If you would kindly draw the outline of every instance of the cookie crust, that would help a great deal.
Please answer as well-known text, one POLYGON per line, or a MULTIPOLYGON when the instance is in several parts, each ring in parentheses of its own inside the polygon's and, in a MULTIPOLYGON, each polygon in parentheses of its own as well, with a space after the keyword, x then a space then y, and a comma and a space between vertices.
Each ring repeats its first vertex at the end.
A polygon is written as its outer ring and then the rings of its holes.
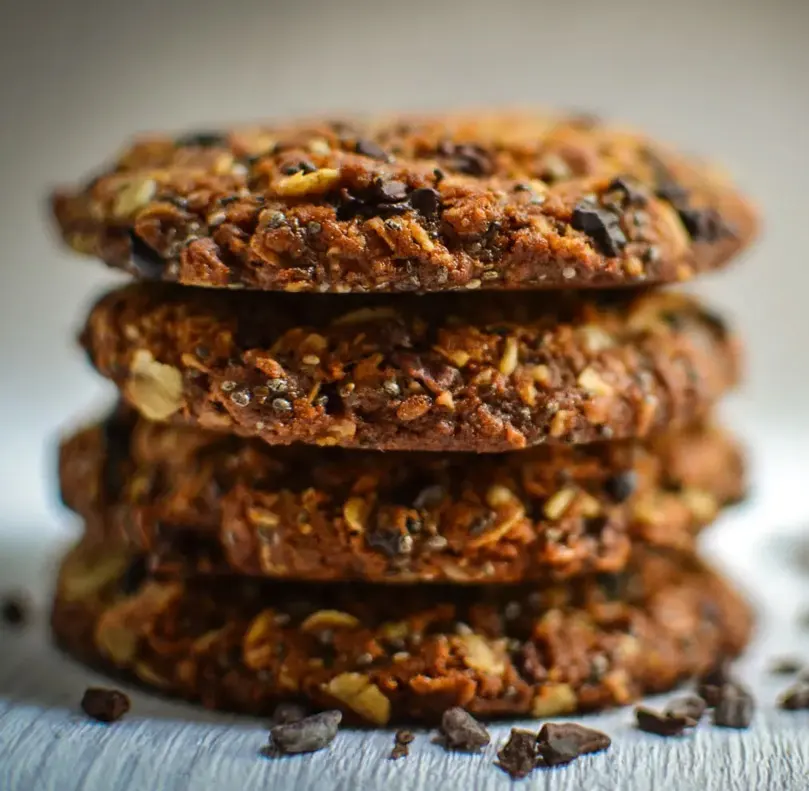
POLYGON ((712 521, 722 507, 743 497, 745 487, 743 455, 737 443, 718 428, 699 426, 642 443, 630 441, 575 447, 543 447, 502 455, 407 453, 394 454, 301 446, 278 447, 191 428, 148 422, 123 408, 105 421, 73 434, 60 448, 60 478, 63 501, 84 518, 94 535, 122 538, 134 549, 148 554, 150 567, 156 574, 231 573, 295 580, 360 580, 391 583, 439 582, 491 584, 526 581, 547 583, 580 574, 621 571, 628 561, 633 541, 692 551, 699 531, 712 521))
POLYGON ((704 416, 715 401, 737 382, 740 367, 738 342, 719 317, 686 295, 667 292, 598 295, 515 293, 382 297, 329 297, 217 292, 151 283, 130 285, 105 295, 92 310, 81 338, 96 369, 117 384, 125 399, 149 419, 179 421, 281 444, 297 442, 388 450, 500 452, 546 443, 579 443, 644 436, 685 426, 704 416))
POLYGON ((504 112, 424 118, 396 117, 350 121, 314 121, 178 137, 158 135, 132 143, 110 167, 81 187, 56 192, 52 208, 64 239, 74 249, 143 277, 193 285, 301 292, 427 292, 464 289, 583 288, 678 282, 721 266, 753 240, 758 229, 755 209, 715 167, 682 155, 633 132, 584 117, 566 118, 527 112, 504 112))
POLYGON ((349 721, 381 726, 407 719, 435 723, 449 706, 460 705, 480 717, 522 716, 548 717, 628 703, 642 694, 670 689, 682 679, 707 671, 720 657, 737 655, 749 638, 752 618, 746 602, 723 580, 692 557, 673 557, 645 549, 635 556, 627 573, 580 580, 577 584, 541 589, 530 586, 416 586, 407 590, 382 586, 259 583, 243 579, 155 581, 144 575, 138 559, 107 544, 92 545, 85 542, 67 556, 61 568, 52 616, 53 635, 63 648, 87 663, 132 675, 146 685, 218 709, 267 715, 281 699, 302 698, 318 708, 340 708, 349 721))

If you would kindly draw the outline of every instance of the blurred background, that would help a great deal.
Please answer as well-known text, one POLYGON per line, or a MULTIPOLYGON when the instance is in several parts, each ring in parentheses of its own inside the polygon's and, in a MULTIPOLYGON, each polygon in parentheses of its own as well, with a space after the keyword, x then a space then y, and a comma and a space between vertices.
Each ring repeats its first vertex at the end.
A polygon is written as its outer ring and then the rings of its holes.
POLYGON ((809 1, 801 0, 682 0, 666 3, 632 0, 549 2, 538 0, 405 0, 279 1, 142 0, 138 2, 22 0, 7 5, 0 28, 0 113, 0 248, 3 276, 0 285, 0 406, 3 415, 0 445, 0 529, 26 537, 64 530, 67 519, 56 507, 53 444, 60 431, 112 397, 109 387, 92 373, 72 339, 92 297, 119 278, 96 263, 60 250, 46 216, 45 199, 52 185, 84 178, 136 131, 206 128, 237 121, 293 114, 527 104, 586 110, 629 123, 723 164, 762 207, 767 232, 757 248, 730 270, 700 282, 698 288, 737 322, 749 345, 750 379, 725 410, 758 452, 757 478, 762 502, 789 506, 763 511, 769 520, 809 518, 809 505, 802 502, 804 461, 809 455, 809 320, 805 294, 809 286, 809 140, 809 1))

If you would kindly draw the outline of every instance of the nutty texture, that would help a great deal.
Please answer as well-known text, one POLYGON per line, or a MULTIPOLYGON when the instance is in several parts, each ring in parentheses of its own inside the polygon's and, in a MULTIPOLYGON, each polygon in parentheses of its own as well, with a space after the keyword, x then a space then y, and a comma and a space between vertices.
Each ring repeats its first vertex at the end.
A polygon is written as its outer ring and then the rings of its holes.
POLYGON ((106 294, 92 310, 81 338, 97 370, 117 383, 125 400, 150 419, 184 422, 280 444, 295 442, 395 450, 505 451, 543 443, 572 443, 645 436, 665 428, 676 431, 697 419, 739 378, 739 345, 720 319, 686 295, 671 293, 550 294, 510 293, 384 297, 343 297, 224 293, 152 283, 132 285, 106 294))
POLYGON ((752 241, 758 226, 754 209, 716 169, 633 133, 595 121, 527 113, 505 112, 423 118, 399 117, 350 121, 315 121, 181 137, 157 136, 136 141, 104 172, 79 189, 57 192, 52 206, 64 239, 72 248, 144 277, 197 285, 300 292, 442 291, 455 289, 574 288, 680 281, 720 266, 752 241))
POLYGON ((159 581, 147 578, 133 589, 121 585, 133 557, 111 543, 94 543, 86 539, 63 560, 51 619, 56 639, 65 649, 87 662, 127 673, 164 692, 199 701, 211 708, 236 710, 267 716, 283 699, 307 699, 317 708, 342 710, 347 720, 380 726, 406 719, 437 723, 446 709, 457 705, 480 717, 527 715, 542 718, 627 703, 645 692, 662 692, 684 679, 704 672, 722 656, 736 655, 748 640, 752 619, 747 605, 724 581, 692 556, 675 556, 648 549, 637 549, 627 573, 583 579, 563 586, 415 586, 407 589, 357 584, 280 584, 238 578, 159 581))
POLYGON ((383 582, 485 582, 548 581, 585 573, 619 571, 628 561, 632 540, 691 551, 697 533, 728 503, 738 500, 744 493, 743 458, 738 446, 719 429, 702 426, 641 442, 625 441, 578 446, 547 446, 501 455, 372 452, 303 446, 278 447, 198 429, 150 422, 123 406, 103 423, 81 431, 62 443, 59 476, 64 502, 86 520, 96 534, 122 537, 136 549, 149 553, 150 568, 161 574, 227 572, 281 578, 335 580, 361 579, 383 582))

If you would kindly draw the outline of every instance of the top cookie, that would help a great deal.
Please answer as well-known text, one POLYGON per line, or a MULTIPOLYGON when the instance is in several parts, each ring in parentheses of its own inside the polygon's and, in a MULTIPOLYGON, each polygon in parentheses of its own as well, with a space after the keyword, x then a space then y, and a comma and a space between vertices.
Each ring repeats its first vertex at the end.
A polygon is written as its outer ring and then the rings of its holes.
POLYGON ((372 121, 318 121, 179 137, 159 136, 137 141, 107 170, 80 189, 56 192, 52 207, 68 245, 142 277, 196 285, 296 292, 427 292, 460 289, 571 288, 616 286, 681 281, 724 264, 755 237, 757 221, 752 206, 713 168, 653 143, 641 136, 586 118, 558 118, 515 112, 426 118, 395 117, 372 121))

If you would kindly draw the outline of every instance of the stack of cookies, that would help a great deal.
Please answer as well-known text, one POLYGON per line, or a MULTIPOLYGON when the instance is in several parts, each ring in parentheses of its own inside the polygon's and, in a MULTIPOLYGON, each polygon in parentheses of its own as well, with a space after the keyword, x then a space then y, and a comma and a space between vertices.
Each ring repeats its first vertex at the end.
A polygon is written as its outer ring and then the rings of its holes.
POLYGON ((89 184, 54 197, 54 211, 66 243, 136 277, 97 301, 80 337, 94 367, 117 386, 121 400, 111 415, 62 443, 60 469, 63 500, 87 524, 84 537, 62 562, 52 625, 60 645, 87 662, 130 674, 145 684, 213 707, 262 714, 289 698, 343 711, 349 720, 380 725, 403 720, 434 721, 456 704, 480 716, 552 716, 622 704, 700 673, 744 648, 752 620, 745 601, 694 553, 698 534, 745 491, 743 460, 737 441, 711 420, 712 408, 739 378, 739 345, 722 320, 689 295, 652 288, 721 267, 756 235, 754 211, 714 169, 595 119, 504 115, 305 123, 138 141, 89 184))

